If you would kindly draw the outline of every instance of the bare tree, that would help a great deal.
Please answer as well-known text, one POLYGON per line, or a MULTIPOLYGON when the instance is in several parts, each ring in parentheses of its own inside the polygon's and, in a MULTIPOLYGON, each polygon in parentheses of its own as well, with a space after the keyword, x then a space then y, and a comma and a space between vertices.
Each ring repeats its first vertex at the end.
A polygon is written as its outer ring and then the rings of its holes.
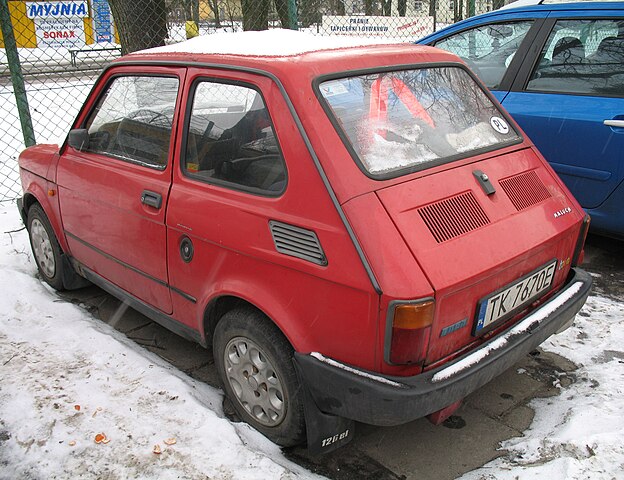
POLYGON ((381 0, 382 8, 382 15, 385 16, 391 16, 391 10, 392 0, 381 0))
POLYGON ((407 5, 407 0, 398 0, 397 7, 399 16, 404 17, 405 17, 406 13, 407 5))
POLYGON ((207 0, 207 2, 209 6, 213 13, 215 24, 215 28, 220 28, 221 26, 221 21, 219 7, 219 1, 217 0, 207 0))
MULTIPOLYGON (((270 4, 270 0, 241 0, 242 11, 243 15, 243 28, 245 31, 250 30, 264 30, 268 29, 268 16, 270 4)), ((291 14, 289 4, 289 0, 273 0, 275 4, 275 8, 283 28, 296 28, 295 20, 291 14)))
POLYGON ((370 16, 374 15, 375 13, 375 0, 365 0, 365 15, 370 16))
POLYGON ((330 0, 329 5, 330 9, 333 15, 337 15, 344 16, 345 14, 345 5, 344 0, 330 0))
POLYGON ((429 16, 436 18, 436 8, 437 8, 436 4, 436 0, 430 0, 429 5, 429 16))
POLYGON ((504 6, 505 2, 504 0, 493 0, 493 4, 492 9, 495 10, 496 10, 504 6))
POLYGON ((268 18, 269 0, 241 0, 241 4, 243 17, 243 30, 247 31, 250 30, 268 30, 268 18))
POLYGON ((168 35, 167 28, 167 12, 165 0, 109 0, 109 2, 121 43, 122 55, 139 50, 164 45, 165 39, 168 35))

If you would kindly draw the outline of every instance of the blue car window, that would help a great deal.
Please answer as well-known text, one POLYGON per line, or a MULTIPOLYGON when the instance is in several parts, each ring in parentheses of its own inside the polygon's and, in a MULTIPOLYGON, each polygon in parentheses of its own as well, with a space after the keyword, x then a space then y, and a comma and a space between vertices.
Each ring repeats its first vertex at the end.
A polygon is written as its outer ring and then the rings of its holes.
POLYGON ((540 59, 533 71, 527 86, 527 90, 554 93, 567 93, 597 95, 624 96, 624 20, 606 19, 582 20, 563 20, 556 23, 541 53, 540 59))
POLYGON ((517 50, 533 23, 533 20, 493 24, 482 26, 461 32, 436 42, 435 46, 455 54, 464 60, 486 85, 489 89, 496 89, 500 83, 517 50))

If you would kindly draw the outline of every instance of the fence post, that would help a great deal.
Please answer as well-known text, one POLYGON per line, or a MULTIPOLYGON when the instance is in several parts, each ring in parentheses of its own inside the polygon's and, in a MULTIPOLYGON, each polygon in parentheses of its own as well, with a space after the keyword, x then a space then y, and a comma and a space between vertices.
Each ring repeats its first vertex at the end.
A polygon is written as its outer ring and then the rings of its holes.
POLYGON ((298 30, 298 21, 297 8, 297 4, 296 0, 288 0, 288 10, 289 28, 293 30, 298 30))
POLYGON ((468 17, 471 17, 475 16, 476 12, 475 4, 475 0, 468 0, 468 17))
POLYGON ((28 104, 24 82, 12 24, 8 4, 8 0, 0 0, 0 26, 2 31, 9 68, 22 130, 24 141, 26 147, 32 146, 36 143, 32 121, 28 104))

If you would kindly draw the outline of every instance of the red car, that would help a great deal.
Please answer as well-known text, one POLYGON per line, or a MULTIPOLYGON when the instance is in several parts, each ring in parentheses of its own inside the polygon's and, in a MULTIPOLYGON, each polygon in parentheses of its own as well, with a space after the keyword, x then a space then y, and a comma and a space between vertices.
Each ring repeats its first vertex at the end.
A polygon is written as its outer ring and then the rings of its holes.
POLYGON ((461 399, 513 365, 551 335, 569 326, 588 296, 592 278, 579 268, 589 219, 522 131, 457 57, 437 49, 410 45, 354 46, 355 40, 318 38, 292 32, 269 32, 207 37, 126 56, 104 69, 62 146, 40 145, 25 150, 19 160, 24 196, 19 203, 42 279, 57 289, 72 289, 93 282, 164 326, 211 349, 226 393, 240 417, 282 446, 305 442, 315 452, 331 450, 352 438, 353 420, 378 425, 397 425, 427 415, 437 423, 452 413, 461 399))

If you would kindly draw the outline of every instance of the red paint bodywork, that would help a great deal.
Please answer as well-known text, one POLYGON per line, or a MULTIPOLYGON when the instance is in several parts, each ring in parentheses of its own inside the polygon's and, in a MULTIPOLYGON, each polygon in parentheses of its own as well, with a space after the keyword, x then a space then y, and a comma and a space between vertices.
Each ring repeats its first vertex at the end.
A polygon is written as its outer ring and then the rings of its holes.
MULTIPOLYGON (((372 180, 358 168, 318 100, 312 83, 322 75, 388 66, 433 63, 460 63, 456 56, 428 47, 386 45, 308 53, 292 57, 257 57, 197 54, 134 54, 114 63, 100 78, 73 127, 79 129, 111 76, 124 73, 172 74, 180 79, 179 100, 175 111, 169 166, 159 172, 106 157, 78 151, 64 144, 59 153, 49 146, 29 148, 19 157, 24 190, 44 206, 65 252, 113 284, 203 336, 209 335, 208 312, 219 298, 236 297, 256 306, 278 325, 298 353, 316 352, 361 369, 396 375, 413 375, 483 341, 470 333, 478 300, 555 258, 565 261, 555 278, 553 293, 565 279, 585 214, 528 139, 513 146, 387 180, 372 180), (279 197, 263 197, 197 181, 182 174, 180 166, 181 139, 191 83, 199 77, 245 82, 261 90, 288 168, 288 185, 279 197), (391 301, 430 298, 436 298, 435 318, 425 365, 390 366, 384 359, 387 312, 391 301), (415 209, 463 192, 472 192, 491 223, 444 243, 436 242, 415 209), (327 267, 277 253, 268 225, 272 219, 316 232, 328 259, 327 267), (518 212, 496 181, 532 169, 549 191, 551 198, 518 212), (341 208, 383 293, 376 291, 340 216, 341 208), (476 169, 487 171, 498 192, 487 197, 471 172, 476 169), (140 204, 140 195, 145 188, 162 194, 164 206, 159 210, 140 204), (193 262, 185 263, 178 252, 182 238, 191 238, 195 248, 193 262), (334 204, 305 141, 309 140, 340 207, 334 204), (467 318, 469 325, 441 338, 442 329, 467 318), (553 213, 569 207, 572 212, 557 219, 553 213), (47 198, 48 188, 57 188, 58 196, 47 198), (307 140, 296 124, 300 121, 307 140)), ((517 315, 488 336, 516 321, 517 315)))

